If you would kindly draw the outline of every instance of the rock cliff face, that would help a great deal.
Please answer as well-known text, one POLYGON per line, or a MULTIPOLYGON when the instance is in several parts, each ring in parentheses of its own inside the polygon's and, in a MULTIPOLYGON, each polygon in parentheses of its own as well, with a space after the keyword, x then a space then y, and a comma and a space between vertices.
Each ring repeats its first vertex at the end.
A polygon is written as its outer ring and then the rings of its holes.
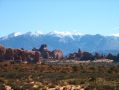
POLYGON ((59 49, 54 50, 52 51, 48 50, 48 48, 47 44, 42 44, 40 48, 39 49, 35 48, 33 48, 31 52, 31 50, 24 50, 23 48, 21 49, 7 48, 3 47, 5 46, 0 45, 0 60, 9 60, 20 61, 25 62, 23 61, 34 62, 38 62, 41 58, 46 59, 57 59, 58 60, 63 59, 63 52, 59 49))

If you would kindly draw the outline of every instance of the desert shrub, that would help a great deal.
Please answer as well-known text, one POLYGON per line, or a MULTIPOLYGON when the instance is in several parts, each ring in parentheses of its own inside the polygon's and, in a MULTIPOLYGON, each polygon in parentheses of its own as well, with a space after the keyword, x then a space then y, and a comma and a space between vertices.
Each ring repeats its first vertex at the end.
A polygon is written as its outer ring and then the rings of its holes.
POLYGON ((55 88, 55 85, 53 83, 49 83, 48 86, 50 88, 55 88))
POLYGON ((77 80, 75 79, 71 79, 73 80, 69 80, 68 83, 72 85, 78 85, 79 83, 78 78, 77 80))
POLYGON ((115 90, 113 86, 105 85, 101 85, 103 86, 97 86, 96 89, 101 90, 115 90))
POLYGON ((96 90, 95 86, 88 86, 84 89, 87 90, 96 90))
POLYGON ((4 78, 0 77, 0 83, 6 83, 8 81, 4 78))
POLYGON ((85 81, 84 80, 80 80, 79 83, 80 84, 85 84, 85 81))
POLYGON ((79 67, 77 66, 72 66, 73 72, 77 72, 79 67))
POLYGON ((4 83, 0 83, 0 90, 6 90, 3 84, 4 83))
POLYGON ((10 71, 12 72, 5 72, 3 77, 4 77, 8 79, 15 79, 19 78, 20 79, 25 77, 26 75, 26 73, 24 72, 14 71, 10 71))

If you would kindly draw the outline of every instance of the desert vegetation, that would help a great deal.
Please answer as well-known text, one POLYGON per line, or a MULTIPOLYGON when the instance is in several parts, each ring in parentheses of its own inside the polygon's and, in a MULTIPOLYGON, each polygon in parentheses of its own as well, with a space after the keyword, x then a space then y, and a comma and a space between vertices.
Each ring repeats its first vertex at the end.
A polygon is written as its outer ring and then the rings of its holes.
POLYGON ((113 60, 118 61, 119 57, 119 55, 114 55, 110 54, 106 55, 102 55, 98 53, 92 54, 88 52, 84 52, 79 49, 78 52, 72 53, 65 57, 63 56, 63 52, 59 49, 54 50, 52 51, 48 50, 47 44, 43 44, 39 49, 35 48, 31 50, 18 49, 8 48, 3 47, 5 46, 0 46, 0 90, 118 90, 119 86, 119 63, 117 62, 105 62, 105 60, 113 60), (37 62, 41 61, 40 62, 40 63, 37 62))
POLYGON ((118 90, 119 86, 119 63, 84 63, 76 65, 53 65, 43 64, 45 63, 38 65, 40 64, 31 64, 15 63, 1 62, 0 65, 0 90, 7 90, 6 88, 12 88, 8 90, 117 90, 118 90))

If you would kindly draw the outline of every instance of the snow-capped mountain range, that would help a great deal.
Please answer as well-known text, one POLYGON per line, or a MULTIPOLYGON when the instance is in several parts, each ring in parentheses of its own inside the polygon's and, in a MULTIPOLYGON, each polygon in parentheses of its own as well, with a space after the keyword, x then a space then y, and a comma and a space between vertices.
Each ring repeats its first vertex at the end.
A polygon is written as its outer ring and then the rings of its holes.
POLYGON ((46 34, 39 32, 33 32, 21 33, 19 32, 10 34, 6 36, 0 37, 0 44, 4 45, 4 46, 13 48, 17 48, 32 49, 34 47, 39 48, 41 44, 48 44, 49 49, 51 50, 59 48, 60 49, 66 54, 76 51, 79 48, 84 51, 97 52, 109 52, 114 53, 119 52, 119 34, 114 34, 111 36, 105 36, 97 34, 95 35, 89 35, 87 34, 83 35, 78 32, 63 32, 53 31, 55 32, 44 33, 46 34))

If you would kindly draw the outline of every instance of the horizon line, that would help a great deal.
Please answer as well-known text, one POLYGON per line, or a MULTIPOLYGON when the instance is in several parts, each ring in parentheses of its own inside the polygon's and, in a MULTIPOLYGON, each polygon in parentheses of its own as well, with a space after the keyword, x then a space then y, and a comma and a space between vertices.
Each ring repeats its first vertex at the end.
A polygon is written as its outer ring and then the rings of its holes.
POLYGON ((0 38, 3 37, 13 34, 16 35, 14 34, 19 35, 27 34, 28 33, 33 35, 37 34, 41 35, 39 34, 44 34, 42 35, 47 34, 58 34, 66 36, 67 35, 82 35, 80 36, 85 35, 95 35, 108 36, 112 36, 119 37, 119 33, 117 33, 109 35, 105 35, 97 33, 95 34, 91 34, 85 33, 85 34, 78 31, 59 31, 55 30, 53 31, 45 32, 38 30, 36 31, 31 31, 23 32, 17 31, 19 32, 15 31, 17 32, 12 32, 6 35, 1 35, 0 38))

